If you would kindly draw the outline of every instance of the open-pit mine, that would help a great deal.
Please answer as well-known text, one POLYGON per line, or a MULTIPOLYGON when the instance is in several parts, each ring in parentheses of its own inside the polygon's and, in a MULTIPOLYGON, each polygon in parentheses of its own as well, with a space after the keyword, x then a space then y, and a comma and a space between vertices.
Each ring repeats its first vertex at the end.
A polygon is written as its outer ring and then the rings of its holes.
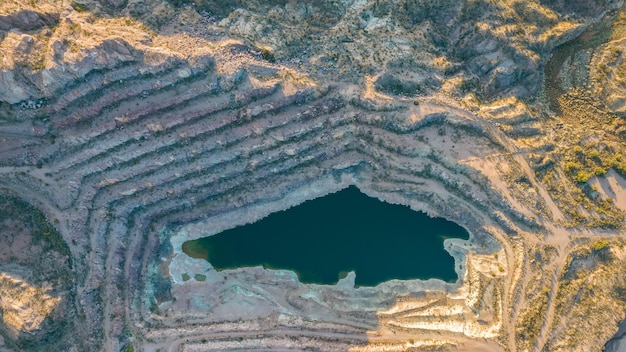
MULTIPOLYGON (((0 351, 509 351, 626 351, 626 159, 626 13, 623 0, 2 0, 0 4, 0 351), (348 230, 334 234, 336 241, 367 239, 368 265, 382 267, 389 252, 416 269, 415 276, 393 278, 369 285, 359 285, 359 272, 346 267, 333 283, 301 280, 297 271, 260 265, 213 267, 210 258, 191 255, 189 243, 257 222, 346 189, 357 189, 368 197, 456 224, 470 236, 443 236, 441 250, 453 258, 451 279, 421 277, 417 267, 438 264, 411 259, 414 243, 386 234, 370 239, 348 230)), ((330 229, 337 223, 321 212, 309 216, 330 229)), ((365 218, 395 228, 383 211, 365 218)), ((412 236, 429 236, 423 228, 415 228, 412 236)), ((336 208, 334 215, 351 210, 350 204, 336 208)), ((318 249, 320 263, 332 257, 318 249)), ((298 230, 286 241, 300 243, 298 230)))

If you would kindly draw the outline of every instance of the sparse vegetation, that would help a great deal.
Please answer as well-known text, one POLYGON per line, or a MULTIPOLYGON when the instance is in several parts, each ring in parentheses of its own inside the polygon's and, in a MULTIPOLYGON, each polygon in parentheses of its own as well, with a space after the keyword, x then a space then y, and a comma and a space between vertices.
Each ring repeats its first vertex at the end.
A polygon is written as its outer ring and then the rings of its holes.
POLYGON ((589 184, 593 177, 605 177, 611 168, 623 176, 626 169, 620 147, 617 143, 608 140, 599 142, 585 142, 581 140, 575 141, 574 146, 563 150, 557 150, 552 153, 552 159, 559 160, 563 168, 563 173, 570 180, 566 180, 558 170, 553 163, 549 168, 538 171, 536 175, 546 186, 551 196, 559 207, 570 219, 567 226, 580 226, 606 228, 618 228, 623 226, 624 213, 614 205, 613 199, 603 196, 603 190, 599 189, 597 185, 589 184), (583 215, 585 211, 590 215, 583 215))
POLYGON ((595 251, 599 251, 608 247, 609 247, 609 242, 605 240, 597 240, 592 243, 592 249, 595 251))
MULTIPOLYGON (((5 324, 11 324, 10 329, 17 331, 25 331, 12 342, 29 350, 34 350, 38 343, 58 334, 67 333, 68 322, 63 320, 63 314, 71 314, 71 304, 68 292, 73 283, 70 253, 61 236, 48 222, 43 213, 29 204, 16 198, 0 196, 0 259, 0 268, 7 259, 16 271, 33 274, 21 277, 10 273, 5 275, 4 270, 0 270, 0 296, 9 298, 9 305, 0 299, 0 311, 3 311, 5 324), (41 319, 48 319, 52 324, 45 323, 41 319), (14 309, 15 302, 22 308, 14 309)), ((48 342, 47 347, 55 346, 64 351, 65 341, 48 342)), ((2 329, 3 320, 0 320, 0 329, 2 329)))
POLYGON ((266 48, 264 48, 263 50, 262 48, 261 55, 262 59, 263 59, 271 63, 273 63, 277 60, 276 59, 273 52, 270 50, 266 48))
POLYGON ((560 281, 556 299, 556 308, 554 329, 548 341, 548 346, 557 344, 564 349, 572 349, 590 341, 597 341, 597 345, 601 345, 614 333, 603 328, 609 324, 616 326, 623 318, 623 311, 626 307, 626 300, 622 290, 626 283, 623 273, 625 263, 623 257, 619 257, 602 252, 611 246, 611 242, 604 240, 597 240, 585 245, 581 245, 571 253, 568 259, 568 264, 564 270, 560 281), (591 322, 598 318, 604 323, 599 325, 591 322), (578 303, 574 305, 570 304, 574 299, 578 303))

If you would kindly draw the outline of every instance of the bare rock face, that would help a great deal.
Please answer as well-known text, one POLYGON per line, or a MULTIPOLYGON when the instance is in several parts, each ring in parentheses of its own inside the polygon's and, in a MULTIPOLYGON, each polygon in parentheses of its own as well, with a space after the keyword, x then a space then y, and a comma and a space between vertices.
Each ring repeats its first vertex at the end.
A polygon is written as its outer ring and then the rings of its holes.
POLYGON ((31 3, 8 1, 0 6, 0 190, 41 210, 60 235, 37 243, 32 220, 15 224, 28 210, 5 217, 0 237, 0 349, 100 351, 165 350, 205 351, 318 349, 364 351, 422 349, 517 351, 550 349, 599 351, 625 317, 622 270, 625 262, 623 229, 626 206, 626 154, 622 71, 623 18, 620 1, 557 2, 464 0, 211 1, 77 0, 66 2, 42 0, 31 3), (458 282, 393 280, 368 288, 354 288, 354 273, 332 286, 302 284, 292 272, 257 267, 215 271, 210 263, 193 259, 182 253, 182 243, 252 221, 353 184, 369 195, 457 222, 472 233, 469 241, 446 240, 445 248, 454 256, 458 282))
MULTIPOLYGON (((365 74, 397 74, 406 71, 422 71, 426 81, 435 83, 424 87, 427 91, 431 86, 436 91, 446 77, 457 76, 467 81, 477 77, 485 97, 509 91, 528 96, 536 94, 541 77, 537 70, 543 63, 537 59, 545 56, 550 47, 550 43, 537 43, 532 50, 510 50, 516 45, 526 48, 530 47, 520 32, 508 31, 506 40, 498 32, 506 23, 493 14, 498 7, 489 2, 448 2, 410 1, 397 1, 360 3, 354 2, 331 2, 324 5, 309 5, 289 3, 284 6, 277 6, 270 10, 268 4, 261 7, 250 6, 233 12, 220 22, 229 34, 246 39, 261 47, 268 46, 285 60, 302 56, 316 63, 316 67, 332 71, 334 67, 340 67, 339 73, 348 79, 365 74), (480 19, 479 23, 468 21, 469 18, 480 19), (264 16, 268 10, 272 15, 264 16)), ((534 19, 546 30, 557 23, 557 18, 548 14, 538 13, 539 18, 534 19)), ((518 21, 525 21, 525 8, 512 8, 518 21)))
POLYGON ((14 29, 18 29, 22 31, 34 31, 39 30, 57 25, 60 17, 59 13, 45 13, 29 10, 23 10, 18 12, 7 15, 0 15, 0 30, 7 31, 14 29))
MULTIPOLYGON (((293 62, 306 71, 325 77, 337 74, 345 80, 357 80, 364 75, 391 77, 404 74, 407 70, 419 74, 418 84, 410 89, 412 94, 438 91, 443 82, 454 78, 462 83, 459 94, 476 82, 483 99, 508 92, 522 97, 535 96, 540 88, 542 60, 555 43, 555 36, 563 33, 548 34, 554 30, 572 30, 576 27, 571 23, 561 23, 556 14, 532 6, 519 4, 510 8, 508 20, 501 16, 498 7, 490 2, 440 2, 395 0, 384 2, 325 2, 309 4, 282 1, 272 2, 245 2, 224 4, 213 1, 195 4, 196 15, 191 15, 190 9, 178 3, 112 2, 76 2, 73 7, 93 10, 115 8, 157 27, 163 26, 153 15, 160 12, 165 19, 177 17, 178 24, 192 28, 206 28, 206 32, 223 33, 243 39, 259 48, 268 50, 274 58, 286 62, 293 62), (532 44, 524 24, 529 21, 537 27, 532 44), (178 15, 173 6, 180 6, 178 15), (516 24, 506 24, 514 19, 516 24)), ((89 24, 69 24, 71 35, 81 34, 79 28, 89 24)), ((46 16, 29 12, 33 22, 46 16)), ((59 59, 59 44, 54 44, 55 58, 59 59)))

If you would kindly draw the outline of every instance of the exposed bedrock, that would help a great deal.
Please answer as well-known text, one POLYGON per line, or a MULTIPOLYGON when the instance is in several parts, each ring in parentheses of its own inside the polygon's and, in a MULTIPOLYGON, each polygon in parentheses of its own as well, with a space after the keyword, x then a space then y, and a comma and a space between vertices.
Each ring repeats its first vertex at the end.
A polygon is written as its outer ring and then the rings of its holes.
MULTIPOLYGON (((57 299, 76 309, 77 327, 66 347, 93 351, 146 350, 373 350, 392 349, 540 350, 545 346, 601 346, 614 331, 577 323, 571 334, 560 315, 579 318, 581 310, 564 307, 579 290, 596 291, 612 310, 592 310, 593 317, 614 325, 624 317, 624 302, 611 291, 620 289, 621 281, 597 289, 582 284, 586 273, 609 279, 618 275, 606 265, 588 266, 567 276, 568 267, 604 252, 619 269, 626 255, 618 245, 626 185, 619 163, 581 187, 561 161, 575 149, 558 137, 557 128, 572 128, 566 120, 554 122, 541 97, 543 70, 552 49, 584 32, 600 8, 608 12, 622 3, 589 3, 589 10, 571 17, 532 1, 328 1, 307 3, 291 1, 198 1, 189 6, 176 2, 75 0, 65 5, 43 0, 28 6, 13 1, 0 6, 0 151, 0 189, 41 209, 59 232, 71 258, 72 294, 52 287, 31 321, 50 314, 57 299), (458 282, 449 284, 438 280, 393 280, 371 288, 354 288, 354 274, 331 286, 301 284, 293 272, 256 267, 215 272, 209 263, 189 258, 181 250, 181 243, 253 221, 353 184, 371 196, 455 221, 472 233, 469 241, 447 240, 444 247, 454 256, 458 282), (576 207, 573 200, 590 198, 576 207)), ((11 280, 12 288, 39 290, 38 282, 11 280)), ((17 346, 1 328, 0 350, 17 346)), ((619 111, 619 98, 606 92, 601 96, 619 111)))
POLYGON ((28 32, 42 29, 52 27, 58 24, 60 16, 60 13, 52 13, 40 12, 29 10, 23 10, 7 15, 0 16, 0 30, 6 31, 18 29, 19 30, 28 32))

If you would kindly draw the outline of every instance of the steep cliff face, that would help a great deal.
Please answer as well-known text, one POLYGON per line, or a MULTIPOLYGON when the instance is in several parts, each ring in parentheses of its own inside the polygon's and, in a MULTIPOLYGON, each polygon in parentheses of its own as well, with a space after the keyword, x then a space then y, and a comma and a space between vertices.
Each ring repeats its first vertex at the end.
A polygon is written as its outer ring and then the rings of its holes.
MULTIPOLYGON (((75 0, 70 2, 5 0, 0 6, 0 192, 19 197, 43 211, 63 238, 57 259, 71 257, 71 281, 51 286, 27 273, 48 265, 26 260, 17 272, 0 245, 1 309, 4 325, 0 348, 17 348, 21 336, 62 336, 47 321, 78 321, 76 328, 59 339, 61 348, 104 350, 223 350, 278 349, 379 350, 431 349, 537 351, 547 348, 599 350, 624 317, 621 280, 614 279, 624 262, 622 229, 626 207, 626 143, 621 79, 623 30, 622 1, 578 1, 574 2, 378 0, 366 1, 211 1, 75 0), (193 260, 181 252, 181 243, 265 216, 355 183, 365 193, 456 221, 472 233, 470 241, 446 241, 461 280, 451 285, 437 280, 390 281, 373 288, 354 289, 351 275, 335 286, 304 285, 291 273, 252 267, 216 273, 209 264, 193 260), (609 321, 612 328, 582 322, 583 311, 590 322, 609 321)), ((10 244, 21 236, 3 235, 10 244)))

